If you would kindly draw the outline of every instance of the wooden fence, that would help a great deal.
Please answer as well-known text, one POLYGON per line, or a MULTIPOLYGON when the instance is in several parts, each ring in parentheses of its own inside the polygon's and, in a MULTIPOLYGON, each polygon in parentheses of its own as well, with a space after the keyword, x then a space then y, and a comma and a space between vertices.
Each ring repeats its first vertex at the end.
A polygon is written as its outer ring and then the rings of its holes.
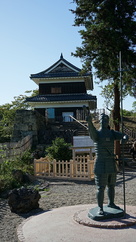
POLYGON ((57 160, 49 161, 45 156, 45 158, 35 159, 34 162, 34 172, 35 176, 41 177, 59 178, 71 179, 90 180, 94 179, 94 175, 93 171, 94 167, 94 160, 90 160, 90 156, 78 156, 74 159, 76 160, 64 161, 55 161, 57 160))
POLYGON ((31 148, 32 144, 33 137, 31 136, 33 135, 29 135, 25 137, 21 140, 17 142, 10 142, 4 143, 0 143, 0 162, 1 162, 6 159, 11 159, 11 161, 14 157, 19 156, 21 156, 22 153, 27 150, 31 148))

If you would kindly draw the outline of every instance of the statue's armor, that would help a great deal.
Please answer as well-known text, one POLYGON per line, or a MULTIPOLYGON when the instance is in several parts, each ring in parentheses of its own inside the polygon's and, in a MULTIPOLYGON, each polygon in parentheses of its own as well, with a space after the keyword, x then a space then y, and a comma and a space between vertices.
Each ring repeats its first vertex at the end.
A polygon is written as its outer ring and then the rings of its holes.
POLYGON ((95 174, 111 173, 115 173, 116 171, 116 166, 114 152, 114 140, 120 140, 122 137, 122 133, 112 130, 106 129, 108 130, 101 130, 99 131, 95 130, 95 134, 94 141, 96 155, 94 171, 95 174))

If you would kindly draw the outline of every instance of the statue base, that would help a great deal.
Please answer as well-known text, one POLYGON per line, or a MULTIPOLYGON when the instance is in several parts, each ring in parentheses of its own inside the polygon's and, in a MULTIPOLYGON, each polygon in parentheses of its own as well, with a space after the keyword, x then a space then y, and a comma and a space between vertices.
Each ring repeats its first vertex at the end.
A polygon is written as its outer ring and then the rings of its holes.
POLYGON ((90 209, 88 213, 88 217, 92 219, 97 221, 109 219, 123 217, 124 215, 124 211, 123 209, 119 209, 113 208, 106 206, 103 207, 104 214, 102 215, 98 214, 98 207, 97 207, 90 209))

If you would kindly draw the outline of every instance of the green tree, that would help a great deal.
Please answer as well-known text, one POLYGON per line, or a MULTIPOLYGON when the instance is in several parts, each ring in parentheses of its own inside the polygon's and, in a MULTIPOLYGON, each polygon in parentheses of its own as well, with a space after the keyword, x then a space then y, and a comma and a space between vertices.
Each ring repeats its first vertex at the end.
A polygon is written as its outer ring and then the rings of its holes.
POLYGON ((124 117, 129 116, 133 116, 133 112, 131 111, 130 111, 123 109, 123 116, 126 116, 124 117))
POLYGON ((115 130, 119 130, 120 114, 120 83, 119 60, 119 53, 123 54, 122 55, 122 68, 123 92, 127 95, 128 93, 133 96, 135 95, 136 82, 135 78, 136 70, 136 58, 135 54, 136 36, 135 9, 135 1, 125 0, 107 0, 103 1, 91 0, 73 0, 73 2, 77 4, 75 10, 71 10, 75 15, 75 26, 84 26, 79 32, 82 39, 82 43, 81 47, 77 47, 76 51, 74 55, 81 58, 84 62, 83 70, 88 71, 92 71, 93 67, 96 71, 95 73, 100 82, 104 80, 108 80, 108 84, 112 85, 113 89, 114 97, 113 118, 115 130))
MULTIPOLYGON (((102 81, 107 79, 109 83, 113 90, 115 100, 114 101, 114 106, 115 118, 119 119, 116 114, 117 109, 119 110, 119 101, 120 95, 119 60, 119 53, 121 50, 122 56, 122 66, 123 70, 122 74, 124 93, 125 95, 129 94, 133 96, 135 95, 135 91, 136 83, 135 78, 136 70, 135 66, 136 62, 135 54, 136 34, 136 28, 134 16, 135 12, 135 6, 134 1, 118 0, 109 1, 109 0, 102 1, 90 0, 73 0, 77 5, 76 9, 71 11, 75 14, 75 26, 84 26, 84 29, 79 31, 83 40, 81 47, 77 47, 76 52, 74 55, 82 58, 84 62, 84 67, 83 65, 85 71, 91 71, 93 66, 96 71, 96 76, 102 81)), ((117 129, 117 119, 114 127, 117 129)))
MULTIPOLYGON (((2 142, 9 141, 12 134, 14 122, 14 118, 15 116, 16 110, 21 109, 31 109, 31 106, 25 101, 28 96, 26 95, 20 95, 15 97, 14 98, 14 99, 10 104, 8 103, 5 104, 0 106, 0 142, 2 142)), ((37 94, 38 90, 35 90, 31 91, 27 91, 25 92, 31 94, 31 96, 33 96, 37 94)))
POLYGON ((136 112, 136 101, 134 101, 132 105, 132 107, 135 114, 136 112))
POLYGON ((64 142, 66 141, 62 138, 59 137, 57 138, 56 139, 52 141, 52 146, 51 146, 47 148, 46 149, 47 155, 57 160, 70 160, 72 157, 72 151, 70 150, 71 144, 64 142))

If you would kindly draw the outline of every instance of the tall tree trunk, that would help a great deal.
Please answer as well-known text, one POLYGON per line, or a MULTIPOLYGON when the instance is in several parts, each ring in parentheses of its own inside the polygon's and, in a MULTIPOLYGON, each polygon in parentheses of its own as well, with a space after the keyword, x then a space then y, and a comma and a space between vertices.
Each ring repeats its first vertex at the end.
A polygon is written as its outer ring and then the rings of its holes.
MULTIPOLYGON (((114 129, 117 131, 121 130, 120 129, 120 94, 119 87, 117 83, 115 83, 114 88, 114 104, 113 117, 114 129)), ((114 151, 117 156, 120 157, 120 141, 115 141, 115 149, 114 151)))

